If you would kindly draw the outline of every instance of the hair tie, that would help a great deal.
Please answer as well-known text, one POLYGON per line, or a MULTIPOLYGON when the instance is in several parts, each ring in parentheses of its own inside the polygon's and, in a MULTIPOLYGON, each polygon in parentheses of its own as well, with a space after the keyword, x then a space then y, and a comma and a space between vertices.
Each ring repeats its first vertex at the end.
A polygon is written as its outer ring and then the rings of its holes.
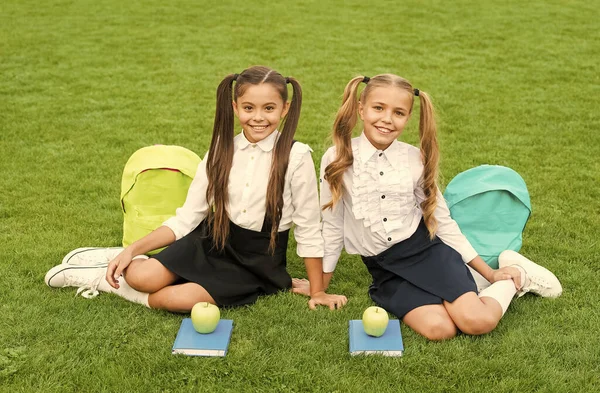
POLYGON ((290 78, 289 77, 285 77, 285 83, 288 84, 290 83, 290 78))
POLYGON ((363 80, 362 81, 363 83, 368 84, 370 80, 371 79, 367 76, 364 76, 363 80))
POLYGON ((419 89, 414 88, 416 89, 414 89, 414 94, 415 96, 419 96, 420 94, 420 93, 419 89))
POLYGON ((233 80, 236 81, 239 75, 240 74, 235 73, 234 75, 233 73, 233 80))

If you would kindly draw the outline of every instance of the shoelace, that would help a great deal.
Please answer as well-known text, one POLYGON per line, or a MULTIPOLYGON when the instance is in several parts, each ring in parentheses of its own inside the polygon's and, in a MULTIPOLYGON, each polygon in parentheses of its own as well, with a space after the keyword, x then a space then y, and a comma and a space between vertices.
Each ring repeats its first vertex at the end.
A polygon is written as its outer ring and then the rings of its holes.
POLYGON ((548 282, 542 278, 538 276, 530 276, 525 270, 526 278, 527 282, 528 280, 528 285, 525 286, 528 288, 523 287, 520 292, 519 297, 532 290, 533 288, 540 289, 549 289, 552 285, 548 282))
POLYGON ((532 284, 534 284, 538 286, 539 287, 547 288, 551 288, 551 284, 543 279, 543 278, 535 276, 534 277, 528 276, 528 278, 532 284))
POLYGON ((66 283, 73 284, 69 286, 78 286, 78 288, 75 296, 81 295, 83 297, 87 299, 91 299, 96 297, 100 293, 97 289, 104 275, 102 273, 90 283, 88 279, 76 276, 66 276, 66 283))

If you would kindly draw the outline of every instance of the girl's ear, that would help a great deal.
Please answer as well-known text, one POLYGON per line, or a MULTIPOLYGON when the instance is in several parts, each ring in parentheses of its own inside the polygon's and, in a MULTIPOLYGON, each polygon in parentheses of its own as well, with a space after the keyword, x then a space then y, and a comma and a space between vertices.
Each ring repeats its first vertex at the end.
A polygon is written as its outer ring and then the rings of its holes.
POLYGON ((282 110, 281 118, 284 118, 287 114, 289 110, 290 106, 290 102, 288 101, 284 103, 283 112, 282 110))
POLYGON ((359 101, 358 110, 359 115, 361 120, 365 120, 363 118, 363 105, 361 101, 359 101))
POLYGON ((237 105, 236 101, 232 101, 232 105, 234 112, 237 117, 239 117, 237 105))

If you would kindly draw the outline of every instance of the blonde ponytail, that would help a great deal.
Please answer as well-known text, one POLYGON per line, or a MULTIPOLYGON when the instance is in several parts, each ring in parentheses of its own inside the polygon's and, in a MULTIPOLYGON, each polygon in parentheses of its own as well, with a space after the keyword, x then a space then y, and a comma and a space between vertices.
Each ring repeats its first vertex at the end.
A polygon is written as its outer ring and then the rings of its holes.
POLYGON ((343 175, 345 171, 353 162, 352 145, 351 147, 352 132, 357 122, 359 102, 357 92, 359 84, 364 81, 368 81, 368 78, 361 76, 352 79, 347 85, 344 91, 342 105, 338 111, 334 124, 332 137, 336 150, 336 158, 326 167, 324 176, 329 184, 332 196, 332 200, 323 206, 322 209, 333 208, 342 196, 342 189, 343 175))
POLYGON ((420 115, 419 126, 420 148, 424 167, 422 187, 425 195, 425 199, 421 205, 424 220, 430 234, 432 240, 437 230, 438 224, 434 214, 437 204, 437 191, 438 187, 437 182, 438 177, 439 155, 439 148, 437 138, 437 130, 433 105, 428 94, 422 91, 418 91, 420 102, 420 115))

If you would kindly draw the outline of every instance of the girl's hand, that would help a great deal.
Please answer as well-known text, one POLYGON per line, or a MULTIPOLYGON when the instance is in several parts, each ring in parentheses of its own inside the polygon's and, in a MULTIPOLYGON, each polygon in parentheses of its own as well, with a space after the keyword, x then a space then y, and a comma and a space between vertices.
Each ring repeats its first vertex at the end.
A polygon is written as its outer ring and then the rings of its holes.
POLYGON ((308 303, 310 309, 315 310, 317 305, 321 305, 328 306, 331 310, 338 309, 342 307, 347 303, 347 299, 345 296, 341 295, 326 294, 325 292, 318 292, 312 295, 308 303))
POLYGON ((108 265, 106 275, 106 279, 109 284, 113 287, 117 289, 119 288, 118 279, 131 262, 133 258, 132 254, 127 247, 111 261, 108 265))
POLYGON ((298 294, 300 294, 306 296, 310 296, 310 284, 308 280, 306 279, 293 278, 292 281, 292 292, 298 294))
POLYGON ((514 267, 508 266, 509 267, 504 267, 493 271, 489 281, 493 283, 497 281, 504 280, 513 279, 515 286, 518 290, 522 287, 523 283, 521 283, 521 273, 518 269, 514 267))

